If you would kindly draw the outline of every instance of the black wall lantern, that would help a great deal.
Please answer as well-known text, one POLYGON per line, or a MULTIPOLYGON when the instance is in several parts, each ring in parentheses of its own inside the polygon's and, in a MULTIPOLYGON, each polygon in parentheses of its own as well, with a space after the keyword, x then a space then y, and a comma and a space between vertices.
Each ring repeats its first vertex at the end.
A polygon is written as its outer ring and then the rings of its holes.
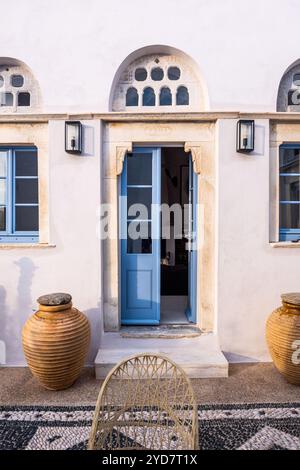
POLYGON ((69 153, 76 154, 81 154, 82 152, 82 125, 80 121, 66 121, 65 124, 65 151, 69 153))
POLYGON ((255 131, 255 124, 254 120, 239 120, 237 123, 237 152, 248 153, 254 151, 255 131))

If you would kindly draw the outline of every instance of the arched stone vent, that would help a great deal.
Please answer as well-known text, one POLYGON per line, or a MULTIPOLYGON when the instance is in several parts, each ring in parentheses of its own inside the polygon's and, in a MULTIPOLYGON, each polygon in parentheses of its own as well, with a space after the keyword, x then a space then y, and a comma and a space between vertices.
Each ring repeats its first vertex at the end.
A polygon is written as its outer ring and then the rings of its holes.
POLYGON ((205 109, 203 88, 197 72, 194 65, 190 59, 182 54, 177 54, 173 51, 169 53, 159 53, 145 54, 120 67, 112 91, 111 110, 121 112, 125 111, 130 112, 161 112, 202 111, 205 109))
POLYGON ((31 113, 37 111, 41 106, 40 90, 37 82, 29 68, 23 63, 17 60, 9 58, 0 58, 0 113, 31 113))
POLYGON ((285 73, 282 78, 279 87, 277 101, 277 111, 282 112, 300 112, 300 60, 299 60, 291 66, 285 73))

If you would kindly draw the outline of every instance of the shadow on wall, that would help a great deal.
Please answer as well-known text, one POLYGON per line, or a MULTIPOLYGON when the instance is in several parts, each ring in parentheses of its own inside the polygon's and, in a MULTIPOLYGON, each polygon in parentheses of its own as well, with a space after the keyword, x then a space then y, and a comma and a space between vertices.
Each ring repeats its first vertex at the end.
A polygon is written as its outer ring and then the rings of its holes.
POLYGON ((83 311, 83 312, 87 317, 89 321, 91 329, 91 338, 89 352, 86 360, 87 364, 94 364, 94 361, 97 354, 100 346, 101 326, 101 304, 102 303, 98 302, 98 307, 90 309, 83 311))
POLYGON ((6 360, 6 344, 7 340, 6 329, 6 320, 9 314, 8 308, 6 305, 6 291, 4 287, 0 285, 0 343, 1 341, 0 348, 0 364, 5 364, 6 360))
MULTIPOLYGON (((32 299, 32 286, 34 277, 38 268, 30 258, 23 257, 13 263, 18 268, 18 280, 15 291, 11 299, 7 300, 8 292, 4 286, 0 284, 0 354, 4 346, 6 354, 7 363, 18 365, 26 363, 22 347, 22 329, 26 321, 36 309, 36 299, 32 299)), ((101 325, 101 302, 99 302, 96 307, 86 310, 82 310, 88 318, 91 326, 91 341, 87 359, 87 364, 93 364, 100 345, 101 325)), ((2 358, 0 355, 0 364, 2 358)))
POLYGON ((262 156, 265 154, 265 127, 260 125, 255 125, 255 148, 254 152, 252 152, 253 155, 262 156))
POLYGON ((38 269, 30 258, 24 257, 14 263, 20 270, 18 283, 17 288, 17 307, 19 307, 25 311, 23 315, 26 321, 28 315, 26 312, 32 311, 32 299, 31 288, 34 275, 35 271, 38 269))
POLYGON ((35 271, 38 269, 34 264, 31 259, 24 257, 14 263, 19 270, 18 282, 16 288, 15 297, 10 304, 15 306, 11 309, 7 304, 7 292, 4 286, 0 286, 0 339, 5 343, 7 362, 18 364, 21 363, 24 358, 22 348, 21 334, 24 323, 31 314, 33 310, 32 305, 32 300, 31 287, 35 271))
POLYGON ((82 156, 92 156, 92 158, 95 154, 94 142, 95 136, 94 137, 95 131, 95 130, 92 126, 84 125, 83 126, 83 151, 82 156))

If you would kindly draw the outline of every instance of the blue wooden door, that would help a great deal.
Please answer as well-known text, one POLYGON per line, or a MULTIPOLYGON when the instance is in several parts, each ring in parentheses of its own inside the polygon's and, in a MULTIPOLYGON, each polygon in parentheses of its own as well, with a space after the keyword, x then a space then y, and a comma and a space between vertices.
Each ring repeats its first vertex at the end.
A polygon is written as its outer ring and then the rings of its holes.
POLYGON ((195 323, 197 317, 196 313, 197 307, 197 222, 197 194, 198 192, 197 175, 193 170, 193 164, 190 155, 189 162, 189 217, 188 240, 188 307, 186 312, 188 320, 195 323))
POLYGON ((150 325, 159 323, 160 319, 160 215, 161 157, 160 148, 136 148, 132 153, 127 155, 121 180, 121 208, 120 212, 121 218, 121 320, 123 324, 150 325))

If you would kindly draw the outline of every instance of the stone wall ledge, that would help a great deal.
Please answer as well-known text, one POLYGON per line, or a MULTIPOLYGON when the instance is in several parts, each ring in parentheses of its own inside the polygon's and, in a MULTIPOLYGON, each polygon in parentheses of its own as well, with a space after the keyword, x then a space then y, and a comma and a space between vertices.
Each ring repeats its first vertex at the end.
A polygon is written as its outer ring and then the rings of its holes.
POLYGON ((207 111, 205 112, 179 112, 137 113, 131 112, 123 113, 117 112, 95 113, 81 112, 83 113, 46 113, 24 114, 17 113, 13 114, 0 114, 0 123, 46 123, 52 120, 102 120, 106 122, 186 122, 214 122, 220 119, 268 119, 274 122, 300 122, 300 113, 294 112, 257 112, 253 111, 249 112, 229 111, 207 111))
POLYGON ((270 243, 270 246, 274 248, 300 248, 300 242, 295 243, 293 242, 274 242, 270 243))
POLYGON ((4 250, 21 249, 40 249, 55 248, 57 244, 43 243, 0 243, 0 250, 4 250))

